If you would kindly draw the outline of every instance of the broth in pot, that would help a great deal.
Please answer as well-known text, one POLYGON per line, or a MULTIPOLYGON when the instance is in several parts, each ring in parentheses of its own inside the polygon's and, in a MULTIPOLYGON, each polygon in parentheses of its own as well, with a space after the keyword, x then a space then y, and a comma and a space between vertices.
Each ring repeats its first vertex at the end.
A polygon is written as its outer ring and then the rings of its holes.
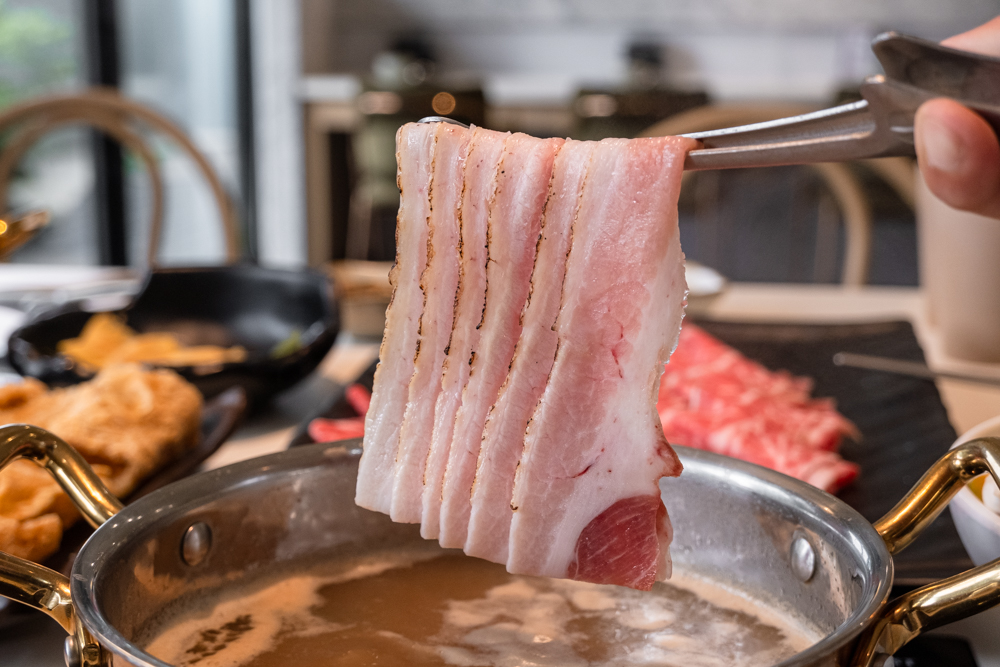
POLYGON ((148 653, 179 667, 274 667, 292 664, 327 666, 529 666, 649 665, 687 667, 769 667, 816 643, 824 634, 792 616, 711 582, 675 572, 672 581, 657 584, 651 592, 572 581, 509 575, 501 565, 452 553, 413 551, 384 553, 271 578, 251 589, 236 590, 200 606, 196 601, 175 604, 146 628, 139 642, 148 653))

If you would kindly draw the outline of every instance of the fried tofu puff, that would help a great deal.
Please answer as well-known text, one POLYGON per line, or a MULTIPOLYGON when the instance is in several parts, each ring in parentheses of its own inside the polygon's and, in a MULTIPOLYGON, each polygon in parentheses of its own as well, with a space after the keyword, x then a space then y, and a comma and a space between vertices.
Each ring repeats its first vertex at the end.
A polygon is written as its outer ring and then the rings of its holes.
MULTIPOLYGON (((170 370, 146 370, 134 363, 107 367, 91 381, 67 388, 47 390, 44 384, 32 379, 0 388, 0 424, 29 423, 53 432, 75 448, 94 468, 98 475, 116 496, 126 496, 154 471, 197 443, 203 399, 195 387, 170 370)), ((27 461, 19 461, 0 472, 0 550, 35 561, 42 560, 57 550, 62 532, 80 517, 70 500, 44 470, 27 461)))

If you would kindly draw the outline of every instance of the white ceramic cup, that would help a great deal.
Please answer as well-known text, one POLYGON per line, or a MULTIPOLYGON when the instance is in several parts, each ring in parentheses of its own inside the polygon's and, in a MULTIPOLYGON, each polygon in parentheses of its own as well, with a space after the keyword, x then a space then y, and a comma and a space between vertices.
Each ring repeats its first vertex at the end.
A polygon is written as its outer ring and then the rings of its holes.
POLYGON ((931 193, 918 172, 916 187, 920 281, 927 298, 928 320, 940 339, 943 352, 956 359, 981 362, 1000 362, 1000 220, 953 209, 931 193))
MULTIPOLYGON (((970 557, 977 566, 1000 557, 1000 515, 988 509, 972 491, 966 487, 961 489, 951 502, 949 507, 957 530, 964 546, 970 557)), ((973 439, 984 437, 1000 437, 1000 415, 979 424, 960 436, 953 447, 973 439)))

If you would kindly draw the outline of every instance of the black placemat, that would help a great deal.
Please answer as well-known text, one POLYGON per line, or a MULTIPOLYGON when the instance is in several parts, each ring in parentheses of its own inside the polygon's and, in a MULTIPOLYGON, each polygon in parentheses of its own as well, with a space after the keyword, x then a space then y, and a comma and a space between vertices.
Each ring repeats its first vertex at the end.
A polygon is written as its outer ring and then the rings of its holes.
POLYGON ((965 638, 936 635, 922 635, 913 640, 898 651, 894 656, 894 667, 979 667, 969 643, 965 638))
MULTIPOLYGON (((857 442, 845 441, 839 453, 846 459, 860 465, 861 471, 857 480, 837 495, 872 522, 890 510, 957 438, 933 381, 868 370, 833 365, 832 356, 841 350, 923 362, 923 353, 909 322, 890 322, 844 325, 787 325, 697 321, 699 326, 770 369, 785 369, 795 374, 814 378, 814 395, 835 398, 839 410, 856 424, 863 437, 857 442)), ((972 565, 947 510, 909 547, 894 558, 896 570, 895 585, 905 588, 920 585, 969 569, 972 565)))

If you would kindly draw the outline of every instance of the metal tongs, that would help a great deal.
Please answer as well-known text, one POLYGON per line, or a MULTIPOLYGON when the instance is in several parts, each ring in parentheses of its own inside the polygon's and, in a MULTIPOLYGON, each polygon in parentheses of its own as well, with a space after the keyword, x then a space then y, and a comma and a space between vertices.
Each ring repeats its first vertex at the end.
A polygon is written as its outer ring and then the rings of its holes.
POLYGON ((945 47, 933 42, 887 31, 874 39, 872 47, 886 74, 867 77, 860 89, 863 100, 807 114, 743 126, 683 135, 700 141, 703 147, 689 152, 684 169, 696 170, 768 166, 852 160, 881 157, 914 155, 914 115, 921 103, 932 98, 950 98, 976 111, 1000 134, 1000 59, 945 47))
MULTIPOLYGON (((922 102, 937 97, 950 98, 978 112, 1000 135, 1000 59, 945 47, 933 42, 888 31, 875 38, 872 47, 886 74, 867 77, 860 90, 864 100, 802 115, 748 125, 682 135, 700 141, 703 146, 688 153, 684 169, 698 170, 785 165, 914 155, 914 114, 922 102)), ((449 118, 433 116, 419 121, 459 123, 449 118)))

